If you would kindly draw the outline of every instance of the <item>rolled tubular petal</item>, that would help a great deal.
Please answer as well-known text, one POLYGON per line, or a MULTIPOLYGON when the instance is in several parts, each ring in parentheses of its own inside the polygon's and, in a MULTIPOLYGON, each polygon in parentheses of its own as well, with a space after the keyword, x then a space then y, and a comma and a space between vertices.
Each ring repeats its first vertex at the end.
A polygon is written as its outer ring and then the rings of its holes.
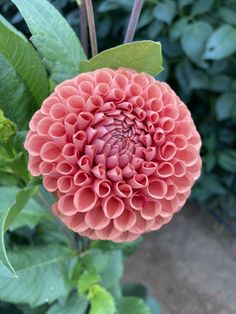
POLYGON ((114 195, 112 195, 103 200, 103 209, 104 213, 107 218, 112 219, 117 217, 121 215, 121 214, 124 210, 124 202, 118 197, 114 195))
POLYGON ((82 212, 86 212, 90 210, 96 205, 97 201, 97 196, 94 191, 91 187, 82 187, 75 193, 74 198, 74 204, 78 211, 82 212))
POLYGON ((185 203, 190 194, 193 185, 200 175, 202 163, 200 155, 201 140, 188 109, 167 83, 160 82, 146 73, 139 73, 135 70, 122 68, 115 70, 104 68, 91 72, 83 73, 56 86, 55 90, 43 103, 41 108, 35 112, 29 124, 30 129, 26 137, 24 145, 29 154, 28 168, 33 176, 42 175, 45 188, 56 196, 57 200, 52 206, 52 213, 72 230, 91 239, 110 240, 116 242, 133 241, 142 234, 153 230, 157 230, 169 222, 185 203))

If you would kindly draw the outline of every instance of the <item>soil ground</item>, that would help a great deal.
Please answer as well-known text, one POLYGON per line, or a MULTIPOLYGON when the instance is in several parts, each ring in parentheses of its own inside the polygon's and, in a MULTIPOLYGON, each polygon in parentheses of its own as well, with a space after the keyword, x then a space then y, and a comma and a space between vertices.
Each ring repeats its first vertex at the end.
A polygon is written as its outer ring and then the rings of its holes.
POLYGON ((148 286, 152 295, 159 300, 164 314, 236 314, 236 237, 232 235, 221 225, 205 212, 194 206, 187 205, 179 214, 177 214, 170 223, 157 232, 153 232, 144 236, 144 240, 136 252, 127 260, 123 282, 141 282, 148 286))

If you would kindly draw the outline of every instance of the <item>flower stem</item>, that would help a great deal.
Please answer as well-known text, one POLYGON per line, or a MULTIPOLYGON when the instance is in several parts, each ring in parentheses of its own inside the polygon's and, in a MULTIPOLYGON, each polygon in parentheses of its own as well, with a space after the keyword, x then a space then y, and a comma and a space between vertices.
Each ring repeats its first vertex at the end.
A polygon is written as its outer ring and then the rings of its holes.
POLYGON ((84 50, 86 54, 87 56, 88 54, 88 35, 87 26, 88 28, 87 19, 85 3, 85 0, 76 0, 79 7, 80 17, 80 32, 81 42, 84 50))
POLYGON ((142 0, 135 0, 134 3, 131 15, 128 26, 124 41, 124 43, 128 43, 133 41, 134 36, 139 18, 143 4, 144 1, 142 0))
POLYGON ((90 39, 92 54, 92 56, 95 56, 98 52, 97 43, 96 32, 94 16, 92 1, 90 0, 84 0, 87 14, 88 23, 90 39))

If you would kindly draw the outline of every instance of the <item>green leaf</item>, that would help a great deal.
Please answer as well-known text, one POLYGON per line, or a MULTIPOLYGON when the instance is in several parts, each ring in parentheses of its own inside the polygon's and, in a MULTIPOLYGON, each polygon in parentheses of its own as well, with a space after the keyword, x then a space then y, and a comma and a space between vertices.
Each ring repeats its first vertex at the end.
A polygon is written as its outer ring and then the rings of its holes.
POLYGON ((8 230, 13 231, 16 229, 21 227, 26 226, 30 227, 32 229, 37 225, 43 220, 52 220, 52 217, 49 211, 41 206, 39 204, 33 197, 29 201, 10 226, 8 230))
POLYGON ((100 273, 106 269, 108 262, 108 254, 104 254, 104 252, 100 250, 94 249, 90 249, 92 250, 87 251, 85 255, 82 256, 81 261, 85 268, 88 270, 95 268, 95 270, 99 273, 100 273))
POLYGON ((23 248, 19 247, 17 250, 10 252, 9 257, 17 273, 17 278, 10 278, 12 279, 1 277, 0 280, 0 298, 2 301, 14 303, 25 303, 33 307, 39 306, 44 303, 50 303, 62 296, 66 296, 70 289, 70 280, 69 275, 74 262, 73 252, 69 249, 65 247, 52 244, 54 245, 23 248))
POLYGON ((223 169, 230 172, 235 173, 236 173, 236 150, 228 149, 230 150, 225 150, 221 152, 220 153, 218 159, 218 163, 222 169, 223 169))
POLYGON ((10 225, 15 219, 25 205, 35 192, 36 188, 30 185, 29 185, 22 190, 12 187, 0 187, 0 246, 0 274, 11 277, 16 275, 14 269, 11 264, 7 256, 4 241, 4 232, 8 229, 10 225))
POLYGON ((170 34, 170 39, 174 41, 178 40, 184 33, 189 23, 188 20, 188 18, 184 17, 175 22, 171 28, 170 31, 169 36, 170 34))
POLYGON ((106 252, 102 253, 107 255, 107 265, 105 269, 100 273, 101 277, 101 285, 103 286, 110 291, 112 291, 113 286, 115 286, 119 281, 123 273, 123 264, 122 255, 121 251, 115 250, 117 251, 114 251, 106 252))
POLYGON ((236 26, 236 13, 232 10, 226 7, 221 7, 218 12, 221 17, 225 22, 233 25, 236 26))
POLYGON ((1 80, 0 89, 0 109, 2 109, 6 117, 15 122, 20 130, 27 129, 28 121, 32 115, 36 108, 32 105, 34 102, 32 96, 29 91, 27 87, 21 79, 14 68, 0 52, 0 82, 1 80))
POLYGON ((210 85, 210 89, 211 91, 220 92, 224 92, 231 91, 233 83, 231 77, 224 75, 214 75, 211 80, 210 85))
POLYGON ((179 7, 182 8, 185 6, 192 4, 195 0, 178 0, 179 7))
POLYGON ((74 293, 74 294, 71 295, 66 302, 62 304, 58 302, 51 307, 50 308, 46 313, 47 314, 85 314, 88 306, 88 301, 86 297, 81 297, 83 298, 78 297, 78 295, 74 293))
POLYGON ((181 39, 181 44, 184 51, 187 56, 198 65, 201 61, 202 56, 204 52, 206 43, 213 30, 211 26, 208 23, 200 21, 199 22, 197 21, 187 26, 187 27, 181 39))
POLYGON ((94 285, 94 286, 90 288, 89 292, 88 297, 91 303, 91 308, 89 313, 92 314, 114 314, 116 310, 115 308, 115 304, 113 298, 109 292, 105 289, 98 285, 94 285))
POLYGON ((218 98, 216 102, 216 111, 217 119, 220 121, 226 119, 233 118, 231 117, 236 117, 236 105, 235 107, 236 100, 236 96, 232 94, 226 93, 225 93, 218 98))
POLYGON ((143 300, 135 297, 122 297, 116 301, 117 313, 118 314, 152 314, 152 312, 149 307, 145 304, 143 300))
POLYGON ((76 76, 78 73, 79 64, 82 59, 86 59, 83 49, 76 35, 70 26, 57 10, 46 0, 12 0, 19 10, 24 18, 33 36, 31 39, 33 43, 42 57, 48 69, 52 75, 51 79, 57 82, 76 76))
POLYGON ((167 24, 171 24, 172 21, 176 14, 176 5, 175 1, 169 0, 164 0, 164 1, 157 4, 153 11, 153 13, 154 17, 160 21, 166 22, 167 24))
POLYGON ((99 274, 97 272, 95 268, 93 268, 88 271, 89 270, 85 270, 80 276, 78 282, 78 287, 79 295, 82 296, 90 289, 90 287, 99 282, 101 278, 99 274))
POLYGON ((120 67, 125 67, 134 69, 140 72, 145 72, 151 75, 155 76, 160 73, 163 69, 162 65, 161 44, 158 42, 148 41, 142 41, 125 44, 106 50, 97 55, 91 59, 87 61, 82 61, 80 65, 80 72, 84 72, 93 71, 105 67, 116 69, 120 67))
POLYGON ((227 57, 231 55, 235 52, 236 52, 236 28, 229 25, 222 25, 212 33, 212 34, 208 40, 205 51, 204 56, 205 59, 215 60, 219 60, 227 57))
POLYGON ((212 6, 214 2, 214 0, 199 0, 195 1, 192 8, 191 13, 193 16, 203 14, 209 11, 212 6))
POLYGON ((43 100, 47 97, 48 93, 48 84, 46 72, 42 64, 40 59, 32 46, 23 34, 19 32, 11 25, 0 15, 0 52, 8 61, 16 71, 18 75, 27 87, 34 99, 36 104, 40 106, 43 100))
POLYGON ((0 110, 0 143, 8 141, 16 132, 16 127, 15 123, 14 123, 10 120, 5 117, 3 112, 4 111, 0 110))

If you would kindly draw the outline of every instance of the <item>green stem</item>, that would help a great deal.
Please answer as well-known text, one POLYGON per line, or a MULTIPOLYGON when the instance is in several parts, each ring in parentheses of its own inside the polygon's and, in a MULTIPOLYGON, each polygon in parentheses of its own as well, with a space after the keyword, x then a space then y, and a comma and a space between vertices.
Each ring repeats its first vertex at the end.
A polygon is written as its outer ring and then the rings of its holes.
POLYGON ((97 43, 96 30, 94 16, 92 1, 90 0, 83 0, 85 1, 85 5, 87 14, 88 23, 90 39, 92 54, 92 56, 95 56, 98 52, 97 43))

